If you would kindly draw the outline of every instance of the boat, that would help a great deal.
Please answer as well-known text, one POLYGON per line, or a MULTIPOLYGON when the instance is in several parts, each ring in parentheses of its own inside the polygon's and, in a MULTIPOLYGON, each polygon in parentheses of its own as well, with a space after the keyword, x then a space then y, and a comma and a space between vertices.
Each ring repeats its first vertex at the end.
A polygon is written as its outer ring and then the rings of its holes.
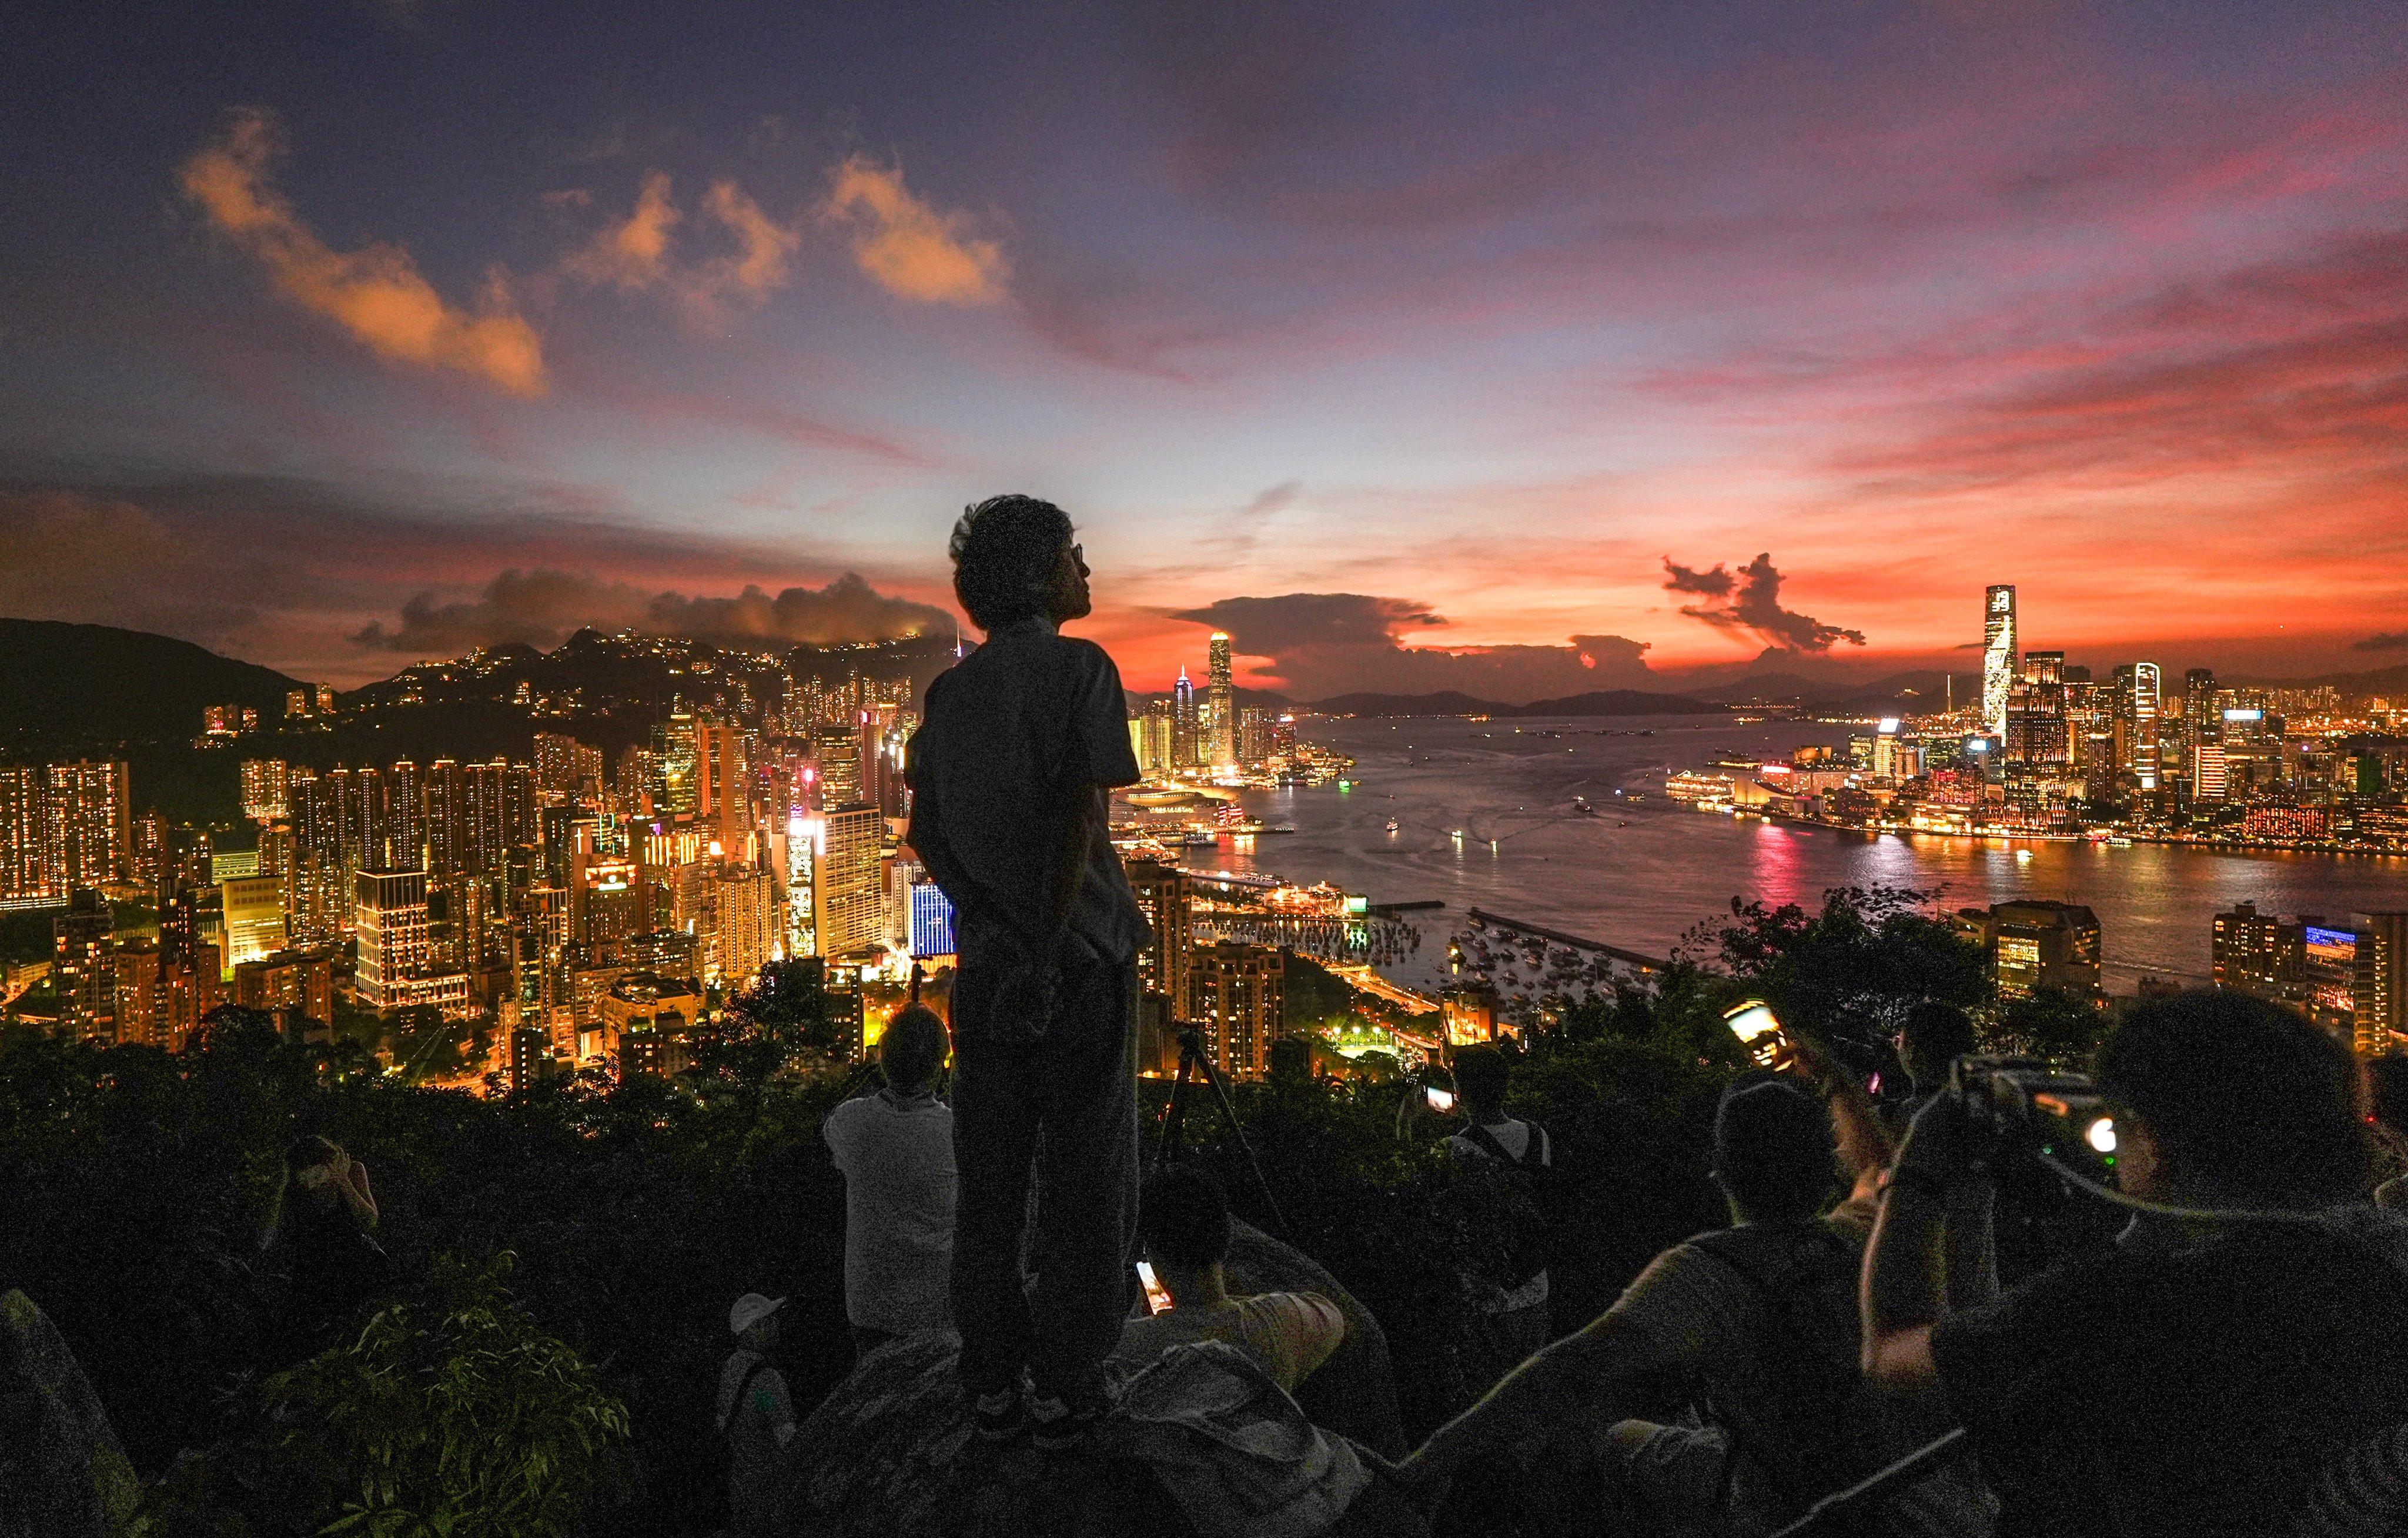
POLYGON ((1599 813, 1588 803, 1584 796, 1576 796, 1572 801, 1571 812, 1574 816, 1594 817, 1599 813))
POLYGON ((1397 819, 1391 818, 1384 824, 1384 829, 1387 833, 1394 834, 1399 831, 1399 824, 1397 819))

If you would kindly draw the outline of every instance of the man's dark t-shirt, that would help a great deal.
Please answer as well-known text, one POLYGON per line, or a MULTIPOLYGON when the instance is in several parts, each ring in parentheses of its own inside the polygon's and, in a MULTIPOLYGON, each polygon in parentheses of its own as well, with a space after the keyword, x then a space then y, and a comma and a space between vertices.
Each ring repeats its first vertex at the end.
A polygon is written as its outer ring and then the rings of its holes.
POLYGON ((1932 1331, 1932 1352, 1951 1407, 1968 1428, 2002 1509, 1997 1535, 2259 1534, 2282 1531, 2337 1448, 2372 1429, 2408 1418, 2408 1278, 2367 1242, 2297 1225, 2239 1225, 2184 1248, 2117 1245, 2060 1264, 1981 1308, 1945 1318, 1932 1331))
POLYGON ((1066 830, 1082 796, 1094 798, 1084 870, 1069 917, 1069 929, 1111 963, 1125 964, 1151 937, 1108 835, 1108 790, 1140 779, 1128 737, 1126 705, 1117 669, 1104 650, 1088 640, 1059 636, 1046 621, 1031 619, 999 625, 982 647, 931 683, 922 723, 910 744, 907 776, 915 795, 910 842, 957 910, 957 941, 966 955, 1010 933, 1026 947, 1038 941, 1054 898, 1066 830))

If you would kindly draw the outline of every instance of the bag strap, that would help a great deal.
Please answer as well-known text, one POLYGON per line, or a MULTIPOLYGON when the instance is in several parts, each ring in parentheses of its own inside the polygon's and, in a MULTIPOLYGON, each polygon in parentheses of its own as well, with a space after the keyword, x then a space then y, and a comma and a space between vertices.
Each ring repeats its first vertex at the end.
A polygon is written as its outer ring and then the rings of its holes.
POLYGON ((1530 1161, 1532 1156, 1545 1151, 1545 1129, 1535 1122, 1526 1122, 1531 1133, 1523 1157, 1518 1158, 1512 1155, 1486 1127, 1475 1123, 1468 1124, 1464 1136, 1499 1162, 1515 1169, 1537 1168, 1530 1161))
POLYGON ((724 1433, 732 1424, 743 1406, 745 1393, 753 1378, 771 1365, 767 1356, 760 1358, 750 1367, 739 1380, 735 1393, 719 1423, 719 1429, 724 1433))

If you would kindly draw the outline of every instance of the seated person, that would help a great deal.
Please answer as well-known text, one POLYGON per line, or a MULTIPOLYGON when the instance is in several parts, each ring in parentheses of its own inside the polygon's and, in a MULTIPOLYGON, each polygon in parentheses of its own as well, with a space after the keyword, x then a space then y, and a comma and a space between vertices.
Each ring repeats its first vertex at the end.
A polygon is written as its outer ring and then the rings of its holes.
POLYGON ((301 1134, 289 1143, 283 1173, 264 1240, 265 1269, 287 1283, 279 1315, 271 1329, 271 1355, 280 1366, 299 1360, 324 1349, 361 1307, 394 1282, 391 1261, 372 1235, 380 1217, 366 1167, 323 1135, 301 1134))
POLYGON ((1230 1243, 1230 1219, 1225 1193, 1208 1173, 1189 1167, 1172 1166, 1158 1171, 1147 1180, 1141 1193, 1139 1229, 1149 1262, 1173 1302, 1163 1314, 1132 1318, 1124 1327, 1112 1361, 1142 1368, 1173 1345, 1204 1340, 1220 1340, 1246 1351, 1282 1388, 1291 1393, 1342 1344, 1346 1330, 1344 1315, 1333 1302, 1317 1293, 1274 1293, 1235 1298, 1228 1295, 1223 1265, 1230 1243))
POLYGON ((1964 1009, 1941 1001, 1926 999, 1915 1004, 1907 1013, 1899 1040, 1899 1056, 1912 1081, 1910 1093, 1902 1102, 1894 1102, 1885 1110, 1893 1117, 1894 1128, 1900 1135, 1917 1109, 1948 1087, 1952 1064, 1959 1056, 1978 1051, 1972 1021, 1964 1009))
POLYGON ((1818 1499, 1914 1446, 1884 1445, 1881 1427, 1856 1423, 1856 1322, 1848 1314, 1877 1176, 1889 1146, 1861 1090, 1817 1054, 1798 1064, 1823 1095, 1785 1078, 1750 1076, 1727 1092, 1715 1121, 1713 1177, 1727 1195, 1733 1228, 1702 1235, 1661 1253, 1607 1311, 1582 1330, 1537 1353, 1399 1465, 1399 1477, 1433 1504, 1460 1469, 1496 1454, 1537 1448, 1562 1427, 1591 1430, 1612 1503, 1688 1531, 1769 1532, 1818 1499), (1855 1193, 1828 1216, 1817 1216, 1833 1192, 1841 1149, 1856 1163, 1855 1193), (1711 1410, 1713 1422, 1658 1419, 1683 1398, 1711 1410), (1835 1139, 1834 1111, 1845 1132, 1835 1139))
POLYGON ((1536 1184, 1554 1164, 1552 1140, 1542 1125, 1509 1116, 1505 1109, 1512 1064, 1494 1045, 1466 1045, 1454 1052, 1449 1068, 1464 1124, 1446 1140, 1450 1154, 1468 1168, 1502 1175, 1520 1187, 1500 1192, 1495 1184, 1485 1188, 1492 1200, 1502 1194, 1504 1207, 1520 1218, 1510 1252, 1491 1256, 1486 1274, 1465 1277, 1477 1320, 1466 1351, 1466 1371, 1473 1391, 1486 1387, 1547 1343, 1553 1330, 1549 1275, 1542 1262, 1546 1244, 1544 1211, 1535 1202, 1536 1184))
POLYGON ((2100 1051, 2096 1071, 2116 1123, 2115 1182, 2126 1193, 2197 1215, 2140 1215, 2116 1241, 2068 1258, 1993 1300, 1967 1306, 1951 1295, 1948 1259, 1987 1207, 1948 1199, 1982 1182, 1966 1108, 1944 1095, 1922 1110, 1890 1175, 1863 1278, 1864 1371, 1879 1385, 1941 1387, 2000 1498, 2001 1535, 2255 1534, 2281 1531, 2336 1454, 2377 1429, 2408 1420, 2408 1224, 2364 1205, 2369 1157, 2351 1053, 2298 1015, 2240 994, 2193 992, 2132 1010, 2100 1051))
POLYGON ((843 1101, 826 1115, 822 1132, 846 1182, 845 1280, 847 1312, 857 1351, 865 1353, 898 1336, 953 1327, 949 1292, 956 1191, 952 1111, 933 1091, 950 1045, 946 1026, 931 1010, 914 1000, 890 1021, 878 1047, 887 1085, 877 1092, 843 1101))

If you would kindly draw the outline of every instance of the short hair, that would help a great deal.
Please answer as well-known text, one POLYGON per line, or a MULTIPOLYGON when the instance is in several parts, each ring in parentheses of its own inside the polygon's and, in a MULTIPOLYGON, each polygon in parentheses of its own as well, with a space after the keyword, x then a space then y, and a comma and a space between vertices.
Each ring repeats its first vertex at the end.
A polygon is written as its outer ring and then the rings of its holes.
POLYGON ((1959 1007, 1934 999, 1917 1002, 1906 1014, 1901 1033, 1901 1056, 1907 1069, 1919 1086, 1927 1087, 1946 1075, 1955 1058, 1976 1052, 1974 1027, 1970 1015, 1959 1007))
POLYGON ((1188 1165, 1169 1165, 1157 1170, 1145 1183, 1141 1192, 1139 1229, 1147 1250, 1166 1262, 1197 1272, 1225 1258, 1230 1243, 1231 1223, 1226 1195, 1220 1184, 1206 1171, 1188 1165))
POLYGON ((889 1085, 914 1088, 932 1081, 949 1051, 949 1035, 944 1022, 925 1005, 915 1001, 905 1006, 889 1020, 880 1040, 880 1062, 889 1085))
POLYGON ((1504 1054, 1492 1045, 1469 1045, 1456 1049, 1449 1062, 1456 1088, 1467 1104, 1484 1109, 1501 1109, 1510 1085, 1511 1066, 1504 1054))
POLYGON ((1831 1190, 1836 1171, 1836 1144, 1828 1111, 1801 1089, 1783 1078, 1761 1077, 1736 1082, 1725 1093, 1718 1109, 1713 1133, 1714 1171, 1720 1184, 1747 1218, 1764 1223, 1801 1222, 1815 1215, 1831 1190))
POLYGON ((1040 614, 1063 553, 1072 544, 1073 527, 1067 514, 1054 504, 1024 495, 1009 494, 990 497, 968 507, 952 533, 949 549, 954 567, 955 595, 973 623, 987 633, 1005 624, 1040 614))
POLYGON ((2408 1132, 2408 1055, 2390 1053, 2367 1062, 2368 1112, 2375 1121, 2395 1132, 2408 1132))
POLYGON ((2195 990, 2137 1007, 2116 1026, 2097 1055, 2096 1074, 2111 1100, 2144 1125, 2170 1171, 2224 1196, 2259 1205, 2312 1208, 2360 1196, 2371 1170, 2366 1134, 2358 1114, 2358 1066, 2349 1050, 2300 1016, 2266 1001, 2236 993, 2195 990))

